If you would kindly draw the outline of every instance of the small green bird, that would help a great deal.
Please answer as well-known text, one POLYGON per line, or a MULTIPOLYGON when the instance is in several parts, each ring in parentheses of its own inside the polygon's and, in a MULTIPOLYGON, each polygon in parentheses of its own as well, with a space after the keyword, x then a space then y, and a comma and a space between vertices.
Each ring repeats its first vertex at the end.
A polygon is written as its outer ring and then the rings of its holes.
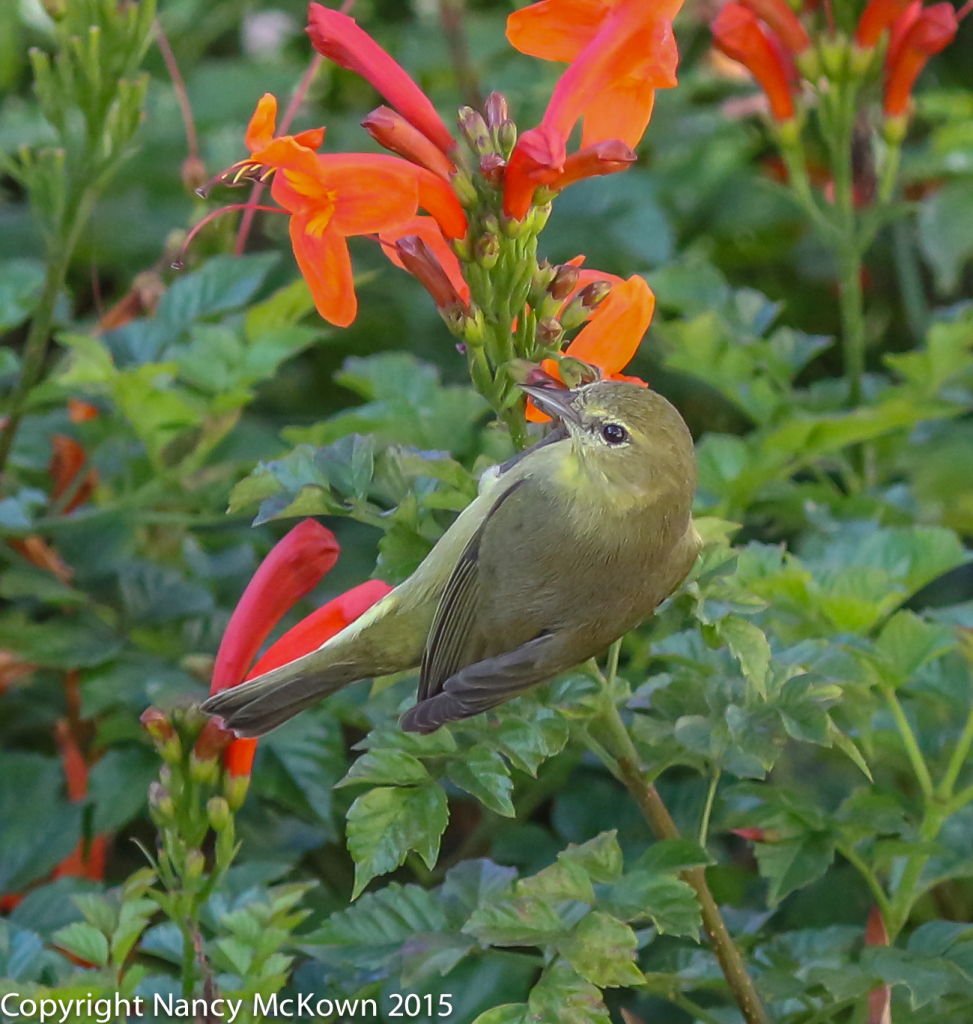
POLYGON ((645 618, 682 582, 695 561, 701 543, 690 518, 696 475, 692 437, 676 409, 658 393, 629 382, 595 381, 572 390, 522 384, 537 406, 558 421, 553 432, 481 482, 480 494, 458 517, 411 577, 317 650, 239 686, 213 695, 202 707, 242 736, 261 736, 317 701, 354 681, 421 666, 417 702, 401 719, 402 729, 425 733, 488 710, 599 653, 645 618))

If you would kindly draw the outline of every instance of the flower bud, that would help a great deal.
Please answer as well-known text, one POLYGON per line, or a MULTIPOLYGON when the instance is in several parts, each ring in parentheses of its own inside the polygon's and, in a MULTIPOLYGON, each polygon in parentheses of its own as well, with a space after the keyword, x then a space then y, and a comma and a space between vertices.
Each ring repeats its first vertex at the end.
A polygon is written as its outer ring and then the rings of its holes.
POLYGON ((500 252, 500 241, 496 234, 486 233, 479 237, 474 246, 474 257, 477 263, 485 269, 490 270, 496 265, 500 252))
POLYGON ((549 316, 541 318, 537 323, 536 328, 536 336, 537 342, 545 347, 551 347, 560 344, 564 336, 564 329, 558 319, 554 317, 549 316))
POLYGON ((217 832, 221 832, 229 825, 232 820, 232 813, 225 797, 221 796, 213 796, 207 803, 207 815, 210 826, 217 832))
POLYGON ((466 317, 462 324, 461 331, 465 344, 475 347, 481 346, 486 338, 485 319, 481 309, 475 308, 470 315, 466 317))
POLYGON ((224 780, 223 794, 230 810, 234 812, 240 809, 245 801, 250 781, 249 775, 241 775, 235 776, 227 773, 224 780))
POLYGON ((491 130, 496 131, 503 122, 509 120, 509 107, 506 97, 498 91, 493 91, 487 98, 484 105, 484 112, 487 125, 491 130))
POLYGON ((150 811, 157 824, 161 827, 172 822, 175 817, 175 808, 170 794, 160 782, 156 781, 150 784, 148 792, 148 800, 150 811))
POLYGON ((201 851, 197 849, 190 849, 186 855, 184 870, 183 875, 184 879, 191 881, 198 879, 202 876, 205 870, 206 864, 205 858, 201 851))
POLYGON ((458 170, 449 176, 449 182, 461 205, 466 208, 476 208, 479 204, 479 196, 468 171, 458 170))
POLYGON ((485 181, 495 189, 500 189, 503 185, 506 162, 498 153, 490 153, 480 158, 479 165, 480 172, 485 181))
POLYGON ((498 146, 501 154, 508 160, 517 142, 518 132, 515 123, 511 120, 505 120, 499 126, 497 130, 497 136, 498 146))
POLYGON ((567 298, 576 287, 580 276, 580 268, 572 264, 563 264, 556 267, 554 276, 546 290, 553 299, 562 300, 567 298))
POLYGON ((455 165, 437 146, 400 114, 387 106, 380 106, 367 115, 361 123, 372 138, 385 148, 447 179, 455 170, 455 165))
POLYGON ((611 290, 610 283, 602 280, 593 282, 582 289, 578 293, 565 308, 560 317, 561 322, 566 330, 572 330, 588 319, 591 314, 607 297, 611 290))
POLYGON ((182 754, 182 749, 179 737, 175 729, 163 711, 155 707, 149 706, 140 717, 140 722, 143 728, 150 735, 159 754, 167 764, 175 764, 180 761, 182 754))
POLYGON ((458 118, 458 126, 462 135, 476 155, 481 157, 493 151, 493 144, 489 130, 483 116, 471 107, 464 106, 459 109, 458 118))
POLYGON ((426 242, 417 235, 408 235, 396 240, 395 250, 404 268, 419 280, 431 295, 440 311, 458 309, 464 314, 468 312, 467 304, 457 291, 435 254, 426 242))

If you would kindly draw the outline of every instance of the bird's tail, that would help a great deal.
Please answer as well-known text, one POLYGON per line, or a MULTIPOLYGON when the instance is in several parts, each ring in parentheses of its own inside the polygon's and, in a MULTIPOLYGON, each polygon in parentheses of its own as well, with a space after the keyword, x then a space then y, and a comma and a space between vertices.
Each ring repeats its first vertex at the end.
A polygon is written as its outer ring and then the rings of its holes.
POLYGON ((244 737, 258 737, 277 727, 301 711, 363 676, 361 667, 355 664, 330 662, 323 665, 322 651, 316 651, 239 686, 222 691, 210 697, 201 707, 206 713, 220 716, 227 727, 244 737))

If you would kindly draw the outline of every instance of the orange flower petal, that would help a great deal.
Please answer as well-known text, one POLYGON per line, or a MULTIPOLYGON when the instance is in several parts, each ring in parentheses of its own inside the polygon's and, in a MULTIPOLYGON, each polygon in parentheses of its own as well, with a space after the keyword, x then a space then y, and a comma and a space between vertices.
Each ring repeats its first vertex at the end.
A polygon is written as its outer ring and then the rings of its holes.
POLYGON ((446 237, 456 239, 464 237, 468 226, 466 215, 455 193, 446 181, 438 175, 422 167, 414 167, 418 191, 419 205, 435 218, 446 237))
POLYGON ((565 354, 601 368, 606 375, 618 374, 634 356, 651 320, 655 303, 655 297, 645 280, 637 275, 615 286, 590 320, 566 349, 565 354))
POLYGON ((334 326, 345 327, 354 321, 357 311, 357 302, 350 256, 344 237, 328 227, 320 236, 307 233, 305 217, 293 216, 290 225, 290 237, 298 265, 309 286, 319 314, 334 326))
POLYGON ((514 12, 507 18, 506 37, 513 47, 523 53, 544 59, 568 62, 573 61, 597 32, 612 6, 611 0, 543 0, 514 12))
POLYGON ((655 88, 650 82, 631 77, 611 83, 597 95, 585 110, 582 138, 582 148, 613 140, 620 140, 628 146, 634 148, 642 137, 650 119, 654 104, 655 88))
POLYGON ((383 155, 343 154, 318 157, 322 180, 334 197, 334 212, 330 227, 344 236, 373 233, 388 228, 415 215, 418 202, 416 173, 419 169, 401 159, 383 155))
POLYGON ((417 216, 390 229, 380 232, 379 236, 383 243, 383 251, 390 261, 401 269, 405 269, 399 256, 393 245, 398 239, 411 235, 417 235, 429 246, 443 268, 456 292, 468 303, 470 298, 469 286, 463 276, 459 261, 448 244, 434 218, 427 216, 417 216))
POLYGON ((262 96, 246 130, 245 141, 248 150, 252 153, 263 149, 270 143, 273 138, 275 130, 277 107, 276 97, 268 93, 262 96))

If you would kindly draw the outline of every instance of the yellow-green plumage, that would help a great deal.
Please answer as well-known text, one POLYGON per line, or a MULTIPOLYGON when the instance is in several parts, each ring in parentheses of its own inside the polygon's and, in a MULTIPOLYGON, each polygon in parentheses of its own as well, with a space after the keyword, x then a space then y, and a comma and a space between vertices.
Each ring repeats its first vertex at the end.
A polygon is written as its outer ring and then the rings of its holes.
POLYGON ((592 382, 573 391, 526 387, 539 405, 560 420, 557 434, 533 447, 482 486, 480 495, 456 520, 412 576, 350 626, 310 654, 240 686, 215 695, 202 706, 243 736, 259 736, 348 683, 421 665, 418 701, 401 719, 404 729, 425 732, 487 710, 599 653, 649 615, 685 578, 700 548, 690 513, 696 481, 692 438, 678 413, 661 395, 629 382, 592 382))

